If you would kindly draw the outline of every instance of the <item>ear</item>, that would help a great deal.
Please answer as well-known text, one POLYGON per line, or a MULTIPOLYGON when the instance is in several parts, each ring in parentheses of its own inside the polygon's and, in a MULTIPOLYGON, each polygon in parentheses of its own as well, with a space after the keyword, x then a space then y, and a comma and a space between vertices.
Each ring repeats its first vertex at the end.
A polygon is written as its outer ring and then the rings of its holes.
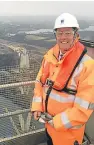
POLYGON ((55 33, 54 31, 54 35, 57 41, 57 38, 55 33))
POLYGON ((74 38, 78 38, 79 40, 80 36, 78 32, 77 30, 74 34, 74 38))
POLYGON ((80 35, 81 34, 77 33, 77 38, 80 39, 80 35))
POLYGON ((79 39, 80 39, 80 35, 77 31, 76 33, 76 38, 79 39))

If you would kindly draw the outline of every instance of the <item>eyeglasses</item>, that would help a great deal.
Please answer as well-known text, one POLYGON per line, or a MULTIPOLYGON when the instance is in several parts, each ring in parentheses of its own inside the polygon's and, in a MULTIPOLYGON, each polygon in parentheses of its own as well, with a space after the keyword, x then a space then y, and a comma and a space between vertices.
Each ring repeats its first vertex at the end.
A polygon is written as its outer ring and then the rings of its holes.
POLYGON ((54 32, 57 37, 61 37, 63 35, 66 37, 68 37, 74 34, 74 31, 62 31, 64 32, 58 31, 56 31, 54 32))

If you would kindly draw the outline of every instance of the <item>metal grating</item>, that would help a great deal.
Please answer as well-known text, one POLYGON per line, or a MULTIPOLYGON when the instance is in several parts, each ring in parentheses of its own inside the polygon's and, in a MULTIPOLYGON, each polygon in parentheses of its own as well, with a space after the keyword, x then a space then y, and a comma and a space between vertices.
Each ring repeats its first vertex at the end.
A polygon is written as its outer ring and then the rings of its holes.
POLYGON ((0 68, 0 145, 3 144, 7 144, 11 145, 18 144, 18 140, 19 140, 19 144, 25 144, 27 141, 28 135, 32 134, 32 131, 34 131, 34 133, 38 130, 44 127, 41 123, 40 125, 37 121, 34 121, 31 115, 30 110, 30 105, 32 101, 33 91, 34 85, 34 81, 36 77, 37 73, 39 69, 40 65, 34 63, 30 65, 30 67, 25 68, 27 67, 22 68, 18 66, 6 67, 0 68), (22 139, 20 141, 20 138, 24 138, 22 139))

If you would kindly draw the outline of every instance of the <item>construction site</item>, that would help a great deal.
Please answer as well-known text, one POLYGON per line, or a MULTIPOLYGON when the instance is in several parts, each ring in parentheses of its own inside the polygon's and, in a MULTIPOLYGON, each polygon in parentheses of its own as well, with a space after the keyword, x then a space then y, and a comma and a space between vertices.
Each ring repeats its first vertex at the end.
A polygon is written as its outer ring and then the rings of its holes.
MULTIPOLYGON (((32 103, 32 99, 34 86, 34 82, 37 74, 40 67, 41 61, 43 57, 47 50, 46 48, 38 47, 33 45, 29 45, 22 43, 22 44, 14 42, 10 42, 2 39, 0 39, 0 145, 37 145, 42 144, 42 145, 46 144, 46 138, 44 130, 45 130, 43 124, 39 123, 39 122, 34 120, 32 116, 31 117, 30 107, 32 103), (4 60, 6 62, 3 64, 4 60), (28 49, 31 48, 33 49, 28 49)), ((87 41, 83 40, 79 40, 87 47, 88 53, 93 59, 94 57, 94 43, 92 42, 87 41)), ((92 124, 88 126, 88 124, 86 129, 88 138, 93 145, 94 142, 94 138, 92 134, 92 129, 93 121, 92 124)))

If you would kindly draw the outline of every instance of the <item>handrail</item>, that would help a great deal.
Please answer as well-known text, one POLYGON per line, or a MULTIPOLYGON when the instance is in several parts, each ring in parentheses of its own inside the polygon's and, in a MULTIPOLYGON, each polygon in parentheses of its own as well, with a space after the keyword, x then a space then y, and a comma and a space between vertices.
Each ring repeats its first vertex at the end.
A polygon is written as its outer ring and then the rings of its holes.
POLYGON ((4 84, 0 85, 0 89, 2 88, 6 88, 9 87, 7 88, 12 87, 23 86, 30 85, 35 83, 35 81, 26 81, 24 82, 12 83, 8 84, 4 84))

